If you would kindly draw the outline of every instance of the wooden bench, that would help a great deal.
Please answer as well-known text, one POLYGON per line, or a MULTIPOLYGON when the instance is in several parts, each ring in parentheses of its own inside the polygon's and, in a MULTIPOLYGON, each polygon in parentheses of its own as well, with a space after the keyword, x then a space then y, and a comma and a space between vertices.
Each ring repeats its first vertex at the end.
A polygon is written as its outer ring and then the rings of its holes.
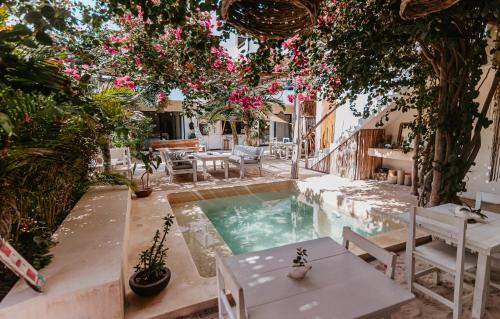
POLYGON ((200 144, 198 139, 179 139, 177 140, 159 140, 151 142, 150 147, 153 151, 163 148, 174 149, 189 149, 195 152, 204 151, 206 147, 200 144))

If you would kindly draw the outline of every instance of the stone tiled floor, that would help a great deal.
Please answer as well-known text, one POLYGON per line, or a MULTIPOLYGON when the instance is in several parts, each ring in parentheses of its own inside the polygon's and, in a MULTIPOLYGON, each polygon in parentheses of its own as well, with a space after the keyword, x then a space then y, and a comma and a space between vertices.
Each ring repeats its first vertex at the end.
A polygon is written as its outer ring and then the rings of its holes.
MULTIPOLYGON (((334 176, 320 173, 304 169, 304 162, 301 162, 300 179, 296 184, 309 200, 328 208, 345 210, 352 214, 361 214, 372 211, 378 211, 384 214, 397 215, 417 203, 414 196, 409 195, 409 187, 388 184, 384 182, 370 181, 352 181, 334 176)), ((263 182, 276 181, 289 179, 290 175, 291 161, 275 159, 266 157, 264 161, 262 176, 259 176, 258 170, 250 168, 247 172, 244 179, 239 179, 239 173, 237 167, 231 167, 229 179, 225 180, 223 170, 211 171, 209 166, 210 177, 204 181, 200 170, 197 183, 193 183, 190 176, 176 176, 173 183, 170 183, 164 171, 163 165, 152 177, 152 185, 160 198, 170 192, 205 189, 263 182)), ((393 318, 451 318, 451 311, 445 307, 428 299, 419 297, 418 299, 403 307, 393 318)), ((500 318, 500 299, 498 292, 494 292, 489 306, 487 310, 487 318, 500 318)), ((213 308, 182 318, 187 319, 213 319, 218 318, 217 308, 213 308)), ((399 257, 396 280, 404 285, 403 259, 399 257)), ((445 281, 441 286, 435 288, 446 294, 451 294, 451 285, 445 281)), ((129 258, 135 259, 136 252, 129 251, 129 258)), ((173 293, 163 302, 172 302, 173 293)), ((148 228, 140 222, 136 227, 143 228, 148 228)), ((470 302, 466 307, 466 313, 470 313, 470 302)), ((144 316, 127 316, 127 318, 141 318, 144 316)), ((182 285, 186 287, 190 285, 186 280, 182 285)), ((146 204, 140 211, 147 210, 146 204)), ((494 211, 496 207, 487 207, 494 211)), ((140 245, 147 245, 146 241, 140 245)), ((159 297, 158 304, 162 303, 159 297)), ((149 307, 153 306, 150 302, 149 307)))

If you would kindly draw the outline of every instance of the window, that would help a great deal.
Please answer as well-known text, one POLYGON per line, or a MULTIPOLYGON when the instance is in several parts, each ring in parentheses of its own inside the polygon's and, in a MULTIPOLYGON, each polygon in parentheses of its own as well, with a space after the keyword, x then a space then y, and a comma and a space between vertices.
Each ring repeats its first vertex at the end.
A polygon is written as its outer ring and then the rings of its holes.
MULTIPOLYGON (((222 123, 223 131, 223 135, 231 135, 232 133, 230 123, 227 121, 223 121, 222 123)), ((244 123, 240 121, 236 122, 236 129, 238 135, 243 134, 244 127, 244 123)))

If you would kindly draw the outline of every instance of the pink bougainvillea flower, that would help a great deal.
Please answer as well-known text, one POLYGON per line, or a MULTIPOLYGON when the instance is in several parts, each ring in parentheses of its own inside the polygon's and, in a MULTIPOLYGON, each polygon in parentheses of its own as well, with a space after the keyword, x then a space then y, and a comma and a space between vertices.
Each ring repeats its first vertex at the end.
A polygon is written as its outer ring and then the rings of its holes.
POLYGON ((181 36, 183 31, 182 28, 177 28, 173 30, 174 36, 175 34, 175 39, 177 40, 181 40, 181 36))
POLYGON ((282 43, 282 47, 285 48, 286 48, 290 47, 292 43, 296 40, 297 40, 298 36, 299 35, 296 35, 291 38, 290 38, 282 43))
POLYGON ((296 76, 294 80, 297 87, 298 88, 302 88, 305 84, 305 83, 302 77, 300 76, 296 76))
POLYGON ((300 102, 304 102, 307 98, 307 96, 308 98, 307 93, 298 93, 297 96, 298 101, 300 102))
POLYGON ((73 68, 66 68, 64 71, 64 73, 69 75, 70 76, 74 79, 76 80, 80 80, 81 77, 77 70, 73 68))
POLYGON ((141 63, 140 57, 136 56, 135 59, 135 63, 137 67, 141 67, 142 65, 142 61, 141 63))
POLYGON ((117 87, 126 87, 130 89, 135 89, 135 83, 129 78, 131 77, 127 75, 127 76, 120 77, 115 79, 113 82, 113 84, 117 87))
POLYGON ((214 66, 216 67, 220 67, 221 63, 221 61, 222 60, 218 59, 214 62, 214 66))
POLYGON ((222 23, 219 16, 218 18, 217 16, 216 21, 216 25, 217 27, 221 27, 222 25, 222 23))
POLYGON ((82 69, 87 70, 88 70, 90 66, 87 64, 82 64, 81 67, 82 69))
POLYGON ((274 69, 273 69, 275 73, 279 73, 281 71, 281 67, 280 64, 276 64, 274 67, 274 69))
POLYGON ((166 94, 162 91, 161 91, 157 93, 156 96, 157 100, 161 102, 162 100, 163 102, 166 98, 166 94))
POLYGON ((113 55, 119 53, 119 51, 114 47, 106 45, 103 45, 103 47, 108 54, 112 54, 113 55))
POLYGON ((294 95, 288 95, 287 98, 289 103, 293 103, 295 98, 294 99, 294 95))
POLYGON ((253 108, 259 108, 263 106, 264 104, 264 102, 262 96, 254 96, 252 99, 252 104, 251 104, 253 108))
POLYGON ((278 93, 278 92, 281 88, 280 84, 278 82, 274 81, 274 83, 273 81, 268 89, 269 93, 273 95, 277 93, 278 93))
POLYGON ((232 72, 236 71, 237 67, 235 63, 231 60, 228 61, 226 66, 227 70, 228 71, 232 73, 232 72))

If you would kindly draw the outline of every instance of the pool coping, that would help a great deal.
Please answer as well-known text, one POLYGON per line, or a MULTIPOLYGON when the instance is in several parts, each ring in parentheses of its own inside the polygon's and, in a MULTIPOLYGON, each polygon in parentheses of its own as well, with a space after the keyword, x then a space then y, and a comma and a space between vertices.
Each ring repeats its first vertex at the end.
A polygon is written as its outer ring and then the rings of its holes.
MULTIPOLYGON (((216 277, 202 277, 199 273, 187 244, 176 220, 167 240, 175 244, 169 252, 167 263, 173 274, 173 281, 165 291, 154 297, 150 298, 146 301, 140 301, 130 309, 125 309, 125 318, 175 318, 188 315, 217 306, 216 291, 216 277), (147 314, 140 310, 144 307, 149 307, 147 314), (175 293, 177 289, 182 289, 181 293, 175 293), (185 277, 175 278, 177 274, 185 277), (187 294, 186 289, 192 292, 187 294)), ((187 190, 154 192, 152 198, 157 197, 156 200, 163 198, 162 207, 166 207, 166 213, 174 214, 173 210, 171 205, 186 202, 210 199, 217 197, 224 197, 287 189, 296 184, 293 179, 272 181, 231 186, 221 186, 210 188, 187 190)), ((377 244, 390 251, 399 251, 404 250, 406 241, 406 228, 402 228, 369 237, 377 244)), ((350 250, 355 254, 366 260, 371 259, 368 255, 353 245, 350 250)), ((430 236, 418 231, 417 245, 430 240, 430 236)), ((134 303, 136 299, 131 299, 127 296, 127 302, 130 307, 130 302, 134 303)), ((156 210, 151 214, 165 214, 165 210, 161 212, 156 210)))

